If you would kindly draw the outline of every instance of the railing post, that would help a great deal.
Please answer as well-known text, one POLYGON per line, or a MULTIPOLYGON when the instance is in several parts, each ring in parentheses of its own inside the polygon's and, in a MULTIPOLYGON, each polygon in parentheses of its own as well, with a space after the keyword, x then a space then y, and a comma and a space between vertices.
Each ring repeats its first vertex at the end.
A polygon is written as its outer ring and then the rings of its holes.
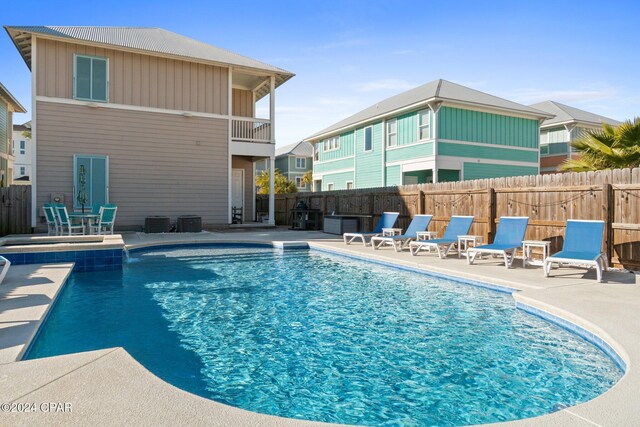
POLYGON ((492 243, 496 232, 496 224, 495 222, 497 210, 496 201, 496 194, 494 188, 487 188, 488 208, 488 215, 487 217, 488 223, 486 240, 488 243, 492 243))
POLYGON ((604 183, 602 187, 603 205, 602 213, 604 222, 604 244, 607 257, 610 263, 613 264, 614 240, 614 236, 613 223, 615 219, 614 214, 615 203, 613 187, 608 183, 604 183))

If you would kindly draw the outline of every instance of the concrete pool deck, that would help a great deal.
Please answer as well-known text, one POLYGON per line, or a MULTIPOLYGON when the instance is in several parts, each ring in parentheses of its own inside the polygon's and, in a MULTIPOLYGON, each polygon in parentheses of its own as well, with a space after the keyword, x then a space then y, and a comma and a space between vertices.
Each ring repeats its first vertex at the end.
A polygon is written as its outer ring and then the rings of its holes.
MULTIPOLYGON (((51 264, 35 265, 12 266, 0 290, 0 404, 36 403, 35 410, 28 413, 0 412, 1 424, 20 425, 124 425, 321 425, 258 414, 224 405, 184 392, 155 377, 121 348, 107 349, 42 359, 17 362, 62 286, 72 265, 51 264), (54 412, 48 403, 58 403, 59 412, 54 412), (71 404, 71 412, 65 411, 65 404, 71 404), (31 325, 29 333, 23 324, 31 325)), ((422 253, 416 257, 387 248, 376 251, 361 245, 344 245, 336 236, 313 232, 256 229, 249 231, 163 235, 125 234, 122 238, 129 249, 164 244, 219 242, 292 242, 307 241, 311 247, 405 267, 492 283, 520 290, 513 295, 516 300, 570 321, 603 339, 622 357, 627 367, 626 374, 616 385, 602 395, 588 402, 544 416, 501 424, 519 426, 599 426, 640 425, 637 391, 640 387, 640 372, 637 368, 640 358, 640 289, 638 276, 630 273, 606 272, 603 285, 595 282, 595 272, 578 269, 553 270, 551 278, 544 279, 541 267, 522 268, 519 260, 514 262, 515 268, 507 270, 491 257, 471 266, 454 255, 445 260, 438 259, 436 255, 422 253)))

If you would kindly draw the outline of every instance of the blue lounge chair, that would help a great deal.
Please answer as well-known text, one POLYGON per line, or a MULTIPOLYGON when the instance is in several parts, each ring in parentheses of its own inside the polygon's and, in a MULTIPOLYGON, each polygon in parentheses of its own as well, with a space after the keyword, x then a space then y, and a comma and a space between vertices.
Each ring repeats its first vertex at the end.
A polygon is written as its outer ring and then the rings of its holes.
POLYGON ((2 256, 0 256, 0 283, 1 285, 8 271, 11 264, 9 260, 2 256))
POLYGON ((467 260, 469 264, 473 264, 478 254, 503 255, 506 268, 511 268, 516 252, 522 245, 529 219, 528 217, 501 217, 498 225, 498 229, 493 243, 472 248, 467 249, 467 260))
POLYGON ((415 215, 405 233, 401 235, 387 236, 380 236, 372 237, 371 242, 373 249, 378 249, 384 245, 393 246, 397 253, 403 250, 405 246, 417 238, 417 232, 426 231, 432 218, 432 215, 415 215))
POLYGON ((373 232, 367 233, 344 233, 343 236, 344 243, 348 245, 356 240, 361 240, 365 246, 368 246, 371 238, 377 236, 381 235, 383 228, 393 228, 394 225, 399 215, 399 212, 383 212, 382 216, 373 232))
POLYGON ((442 238, 420 241, 411 242, 409 246, 411 254, 415 256, 422 249, 426 249, 430 250, 436 248, 439 258, 445 258, 451 249, 458 241, 458 236, 467 235, 475 217, 471 216, 452 216, 448 225, 442 238))
POLYGON ((597 220, 568 220, 565 235, 563 247, 561 251, 549 257, 544 260, 544 271, 545 277, 548 277, 553 264, 558 264, 558 268, 565 264, 592 267, 596 267, 597 281, 602 283, 602 272, 607 270, 608 264, 606 253, 602 252, 602 246, 604 226, 604 222, 597 220))

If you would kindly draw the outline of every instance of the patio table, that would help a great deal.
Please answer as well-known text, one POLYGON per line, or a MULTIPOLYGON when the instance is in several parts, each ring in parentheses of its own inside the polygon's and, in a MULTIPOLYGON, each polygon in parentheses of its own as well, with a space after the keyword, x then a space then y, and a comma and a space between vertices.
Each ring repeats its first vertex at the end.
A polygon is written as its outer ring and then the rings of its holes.
POLYGON ((85 213, 79 212, 72 212, 68 214, 70 219, 81 219, 82 224, 85 228, 85 234, 91 234, 91 228, 90 226, 92 222, 98 220, 100 216, 99 214, 95 214, 90 212, 85 213))

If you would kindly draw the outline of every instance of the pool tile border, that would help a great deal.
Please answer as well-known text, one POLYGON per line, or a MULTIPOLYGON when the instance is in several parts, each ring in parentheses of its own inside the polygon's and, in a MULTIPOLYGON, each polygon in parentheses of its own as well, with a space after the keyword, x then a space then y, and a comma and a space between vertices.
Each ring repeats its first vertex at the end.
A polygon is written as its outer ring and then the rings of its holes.
POLYGON ((520 301, 516 301, 516 308, 520 309, 530 314, 552 323, 582 338, 588 342, 602 350, 623 372, 627 372, 627 365, 623 358, 620 356, 610 344, 597 335, 574 323, 556 315, 550 313, 546 311, 520 301))
POLYGON ((74 272, 80 272, 103 271, 116 270, 122 268, 123 256, 123 249, 92 249, 90 250, 60 251, 34 252, 24 252, 4 253, 3 256, 7 258, 13 265, 38 264, 63 263, 74 262, 74 272))

